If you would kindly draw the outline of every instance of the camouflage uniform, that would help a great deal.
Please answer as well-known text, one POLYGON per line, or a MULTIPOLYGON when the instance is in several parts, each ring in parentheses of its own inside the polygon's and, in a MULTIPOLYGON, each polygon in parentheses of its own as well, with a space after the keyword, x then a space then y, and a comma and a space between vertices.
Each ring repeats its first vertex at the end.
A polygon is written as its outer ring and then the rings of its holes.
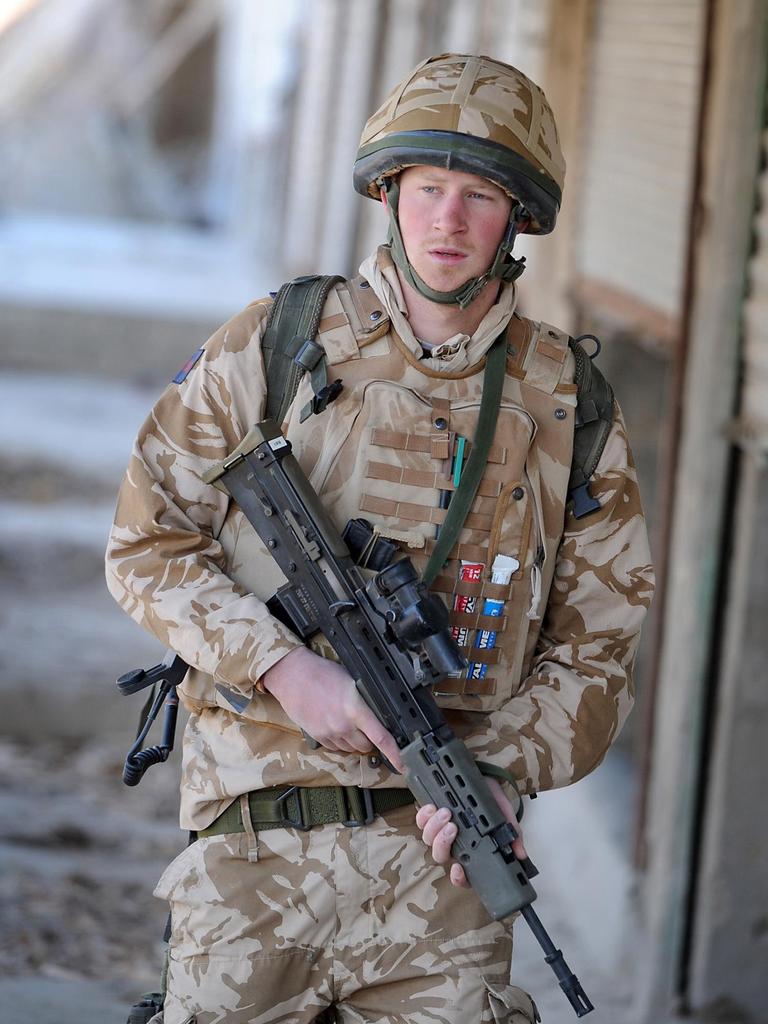
MULTIPOLYGON (((489 919, 473 892, 454 888, 419 837, 412 806, 389 812, 366 828, 325 825, 304 833, 282 828, 253 833, 243 793, 278 785, 403 786, 374 757, 308 749, 296 727, 259 683, 265 672, 300 642, 263 604, 281 582, 279 571, 239 509, 201 479, 204 471, 223 459, 264 414, 265 384, 260 343, 271 300, 256 302, 217 331, 185 381, 166 390, 139 434, 121 493, 107 557, 108 585, 121 607, 194 666, 178 690, 190 714, 184 741, 181 825, 202 831, 238 798, 247 832, 202 839, 183 853, 164 873, 155 893, 171 902, 174 928, 165 1023, 309 1021, 326 1005, 336 1003, 341 1021, 454 1022, 469 1020, 531 1022, 535 1014, 529 996, 510 984, 511 933, 489 919)), ((458 335, 424 355, 405 318, 405 303, 387 247, 361 266, 361 277, 330 292, 318 333, 332 376, 344 379, 344 391, 325 412, 300 423, 298 413, 312 394, 306 377, 283 426, 296 456, 338 527, 361 515, 403 546, 421 569, 433 548, 441 491, 451 488, 451 434, 472 438, 481 395, 485 352, 506 330, 507 370, 497 428, 483 480, 459 540, 433 588, 452 607, 457 594, 469 599, 451 618, 470 637, 486 626, 481 607, 486 596, 505 601, 495 648, 471 656, 485 665, 483 678, 442 683, 439 698, 454 728, 478 757, 512 771, 523 794, 569 784, 594 769, 619 731, 632 703, 631 669, 641 623, 652 593, 652 573, 635 472, 619 410, 591 487, 602 508, 579 522, 565 511, 576 401, 573 358, 563 333, 515 314, 515 287, 510 282, 472 336, 458 335), (508 586, 489 582, 488 569, 499 552, 520 562, 508 586), (462 559, 487 567, 476 582, 457 582, 462 559)), ((321 637, 311 645, 327 657, 331 650, 321 637)))

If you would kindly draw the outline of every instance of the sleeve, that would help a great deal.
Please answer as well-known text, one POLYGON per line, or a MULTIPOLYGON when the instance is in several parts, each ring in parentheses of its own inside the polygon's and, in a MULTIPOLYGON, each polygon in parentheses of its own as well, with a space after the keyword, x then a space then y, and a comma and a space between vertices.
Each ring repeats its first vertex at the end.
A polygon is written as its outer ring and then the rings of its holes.
POLYGON ((227 575, 224 552, 218 537, 229 507, 229 496, 202 481, 203 472, 231 452, 248 430, 263 417, 266 388, 260 341, 266 323, 267 303, 255 303, 222 327, 205 345, 202 355, 182 383, 170 384, 139 431, 121 489, 106 555, 106 585, 123 610, 193 666, 249 698, 263 673, 302 642, 268 612, 265 604, 227 575))
POLYGON ((486 727, 467 741, 477 755, 511 772, 523 794, 560 787, 581 779, 598 765, 621 730, 634 701, 633 665, 641 628, 653 594, 654 576, 635 469, 618 405, 614 424, 591 484, 591 493, 601 501, 600 510, 578 521, 568 512, 557 553, 554 575, 541 630, 528 674, 513 697, 499 710, 489 715, 486 727))

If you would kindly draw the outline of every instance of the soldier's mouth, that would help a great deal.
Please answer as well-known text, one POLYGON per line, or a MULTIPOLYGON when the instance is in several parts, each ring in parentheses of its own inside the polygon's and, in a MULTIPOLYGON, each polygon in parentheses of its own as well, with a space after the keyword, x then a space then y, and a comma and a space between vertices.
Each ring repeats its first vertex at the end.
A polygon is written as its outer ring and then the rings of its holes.
POLYGON ((458 250, 448 249, 436 248, 429 250, 429 255, 440 262, 449 263, 457 263, 466 258, 466 254, 458 250))

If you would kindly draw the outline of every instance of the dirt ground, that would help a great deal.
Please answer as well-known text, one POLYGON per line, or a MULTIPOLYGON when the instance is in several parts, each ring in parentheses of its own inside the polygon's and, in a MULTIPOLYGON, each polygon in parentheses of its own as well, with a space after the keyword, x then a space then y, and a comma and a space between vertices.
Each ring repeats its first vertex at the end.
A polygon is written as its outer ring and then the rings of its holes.
MULTIPOLYGON (((164 650, 117 609, 102 581, 102 556, 117 489, 133 437, 158 389, 88 378, 0 371, 0 428, 7 444, 0 465, 3 487, 0 503, 0 698, 0 1003, 4 1024, 33 1021, 37 1024, 124 1024, 131 1001, 157 986, 166 910, 150 893, 164 866, 184 847, 185 837, 177 828, 177 762, 152 768, 142 784, 131 790, 121 782, 122 762, 133 736, 143 698, 119 696, 113 680, 129 668, 158 662, 164 650)), ((594 1024, 630 1024, 631 970, 623 950, 631 933, 630 880, 625 851, 631 776, 619 757, 572 790, 543 796, 529 807, 527 845, 541 872, 537 909, 597 1007, 594 1024)), ((534 940, 518 926, 515 981, 534 994, 546 1024, 565 1024, 574 1018, 534 940)))
POLYGON ((114 683, 116 675, 136 665, 154 663, 163 650, 119 612, 103 585, 103 546, 119 479, 136 428, 148 403, 141 390, 80 379, 5 373, 0 378, 2 429, 7 442, 0 469, 3 484, 0 505, 0 691, 3 711, 0 726, 0 1000, 3 1021, 74 1021, 125 1022, 131 1001, 157 985, 165 910, 150 892, 163 867, 185 845, 177 825, 177 764, 157 766, 139 788, 129 789, 121 783, 122 762, 133 735, 143 698, 120 697, 114 683))

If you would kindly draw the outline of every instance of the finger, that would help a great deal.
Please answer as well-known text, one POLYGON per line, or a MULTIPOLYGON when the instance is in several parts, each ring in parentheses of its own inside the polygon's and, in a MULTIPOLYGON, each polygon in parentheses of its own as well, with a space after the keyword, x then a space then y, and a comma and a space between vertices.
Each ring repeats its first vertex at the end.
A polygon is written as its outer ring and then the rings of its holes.
POLYGON ((518 860, 522 860, 528 857, 521 834, 517 839, 513 841, 512 848, 513 854, 518 860))
POLYGON ((449 862, 451 858, 451 848, 456 837, 457 833, 457 828, 451 821, 439 831, 432 844, 433 857, 438 864, 445 864, 449 862))
POLYGON ((384 756, 398 773, 402 774, 405 770, 405 766, 400 754, 400 751, 395 741, 389 734, 385 734, 385 739, 376 744, 378 748, 384 756))
POLYGON ((422 838, 426 845, 432 846, 443 828, 450 823, 450 812, 446 809, 440 809, 433 814, 422 829, 422 838))
POLYGON ((365 712, 358 724, 360 728, 374 747, 378 749, 397 770, 402 772, 404 767, 397 744, 394 739, 371 711, 365 707, 365 712))
POLYGON ((367 754, 373 751, 375 748, 366 734, 358 729, 353 729, 350 733, 346 734, 345 738, 351 745, 353 751, 367 754))
POLYGON ((436 807, 432 804, 428 804, 418 808, 416 815, 416 823, 418 828, 423 830, 430 819, 436 812, 436 807))
POLYGON ((462 866, 455 862, 451 867, 449 877, 452 885, 457 887, 468 888, 470 887, 469 882, 462 866))
POLYGON ((319 738, 319 741, 325 749, 336 752, 353 753, 357 752, 350 741, 344 735, 334 734, 319 738))

